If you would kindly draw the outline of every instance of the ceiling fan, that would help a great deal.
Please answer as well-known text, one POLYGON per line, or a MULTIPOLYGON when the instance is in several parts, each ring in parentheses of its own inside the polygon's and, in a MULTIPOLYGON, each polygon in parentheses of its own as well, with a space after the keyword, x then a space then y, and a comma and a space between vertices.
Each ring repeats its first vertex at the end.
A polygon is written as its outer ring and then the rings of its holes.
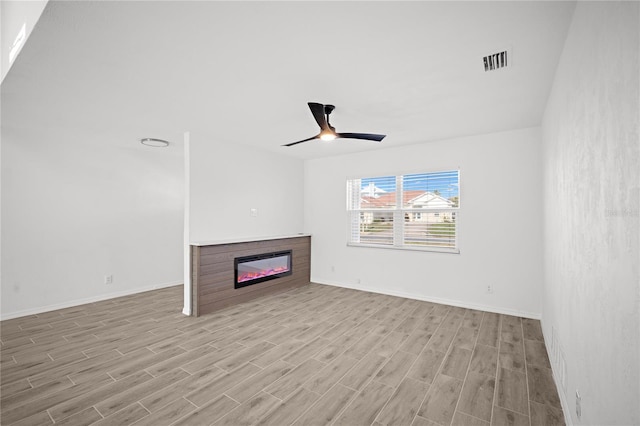
POLYGON ((336 106, 332 105, 324 105, 319 103, 309 102, 308 105, 313 115, 321 130, 319 134, 309 138, 295 142, 283 145, 284 146, 291 146, 316 139, 328 141, 340 138, 360 139, 380 142, 387 136, 385 135, 362 133, 340 133, 336 132, 334 127, 329 124, 329 116, 336 106))

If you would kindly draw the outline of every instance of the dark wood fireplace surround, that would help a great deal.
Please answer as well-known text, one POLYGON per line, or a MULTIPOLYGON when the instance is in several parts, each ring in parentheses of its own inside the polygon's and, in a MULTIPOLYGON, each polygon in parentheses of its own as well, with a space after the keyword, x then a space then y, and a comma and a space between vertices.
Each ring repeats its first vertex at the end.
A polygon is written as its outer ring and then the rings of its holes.
POLYGON ((226 307, 248 301, 258 297, 304 285, 310 283, 310 235, 263 239, 248 241, 191 245, 192 279, 192 315, 198 316, 216 311, 226 307), (234 288, 234 258, 285 250, 292 250, 292 274, 290 275, 240 288, 234 288))

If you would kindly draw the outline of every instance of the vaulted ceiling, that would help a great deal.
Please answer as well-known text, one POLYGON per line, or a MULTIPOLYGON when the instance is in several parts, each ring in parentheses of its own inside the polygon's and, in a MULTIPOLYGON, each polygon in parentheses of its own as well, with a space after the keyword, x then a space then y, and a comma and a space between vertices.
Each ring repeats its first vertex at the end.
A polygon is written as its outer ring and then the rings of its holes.
POLYGON ((574 2, 190 2, 148 1, 78 2, 50 1, 26 44, 2 85, 2 127, 44 144, 51 138, 68 144, 128 146, 147 136, 181 142, 183 131, 190 131, 193 138, 219 143, 242 144, 306 159, 539 125, 574 8, 574 2), (330 122, 340 131, 388 134, 382 143, 352 140, 315 141, 287 148, 280 145, 315 135, 319 130, 305 103, 311 101, 337 105, 330 122), (509 67, 485 73, 482 56, 509 48, 509 67))

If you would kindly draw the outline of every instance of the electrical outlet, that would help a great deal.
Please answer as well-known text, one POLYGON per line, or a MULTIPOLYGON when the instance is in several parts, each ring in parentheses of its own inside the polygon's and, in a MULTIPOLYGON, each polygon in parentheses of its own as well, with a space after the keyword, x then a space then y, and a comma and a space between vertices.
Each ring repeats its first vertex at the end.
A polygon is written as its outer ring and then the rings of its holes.
POLYGON ((582 418, 581 417, 581 397, 579 392, 576 388, 576 414, 578 419, 582 418))
POLYGON ((493 293, 493 286, 489 284, 489 285, 486 286, 486 293, 491 294, 493 293))
POLYGON ((331 268, 331 272, 335 272, 335 266, 332 265, 331 268))
POLYGON ((359 278, 357 278, 356 281, 357 284, 361 284, 361 279, 359 278))
POLYGON ((256 208, 251 208, 250 211, 250 216, 253 217, 257 217, 258 215, 258 209, 256 208))
POLYGON ((113 283, 113 275, 105 275, 104 278, 104 284, 108 285, 113 283))

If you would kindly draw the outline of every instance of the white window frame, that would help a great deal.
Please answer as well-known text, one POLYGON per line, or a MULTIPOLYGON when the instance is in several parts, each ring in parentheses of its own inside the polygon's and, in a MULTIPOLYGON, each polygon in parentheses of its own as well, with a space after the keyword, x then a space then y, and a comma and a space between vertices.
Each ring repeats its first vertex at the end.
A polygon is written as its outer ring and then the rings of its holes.
MULTIPOLYGON (((461 189, 461 175, 459 167, 434 171, 425 171, 405 173, 394 175, 389 174, 374 176, 369 175, 347 179, 347 209, 346 213, 347 231, 347 246, 401 250, 421 251, 430 252, 460 254, 459 237, 461 210, 461 189), (453 171, 458 171, 458 206, 453 208, 419 209, 404 208, 402 183, 404 176, 414 174, 432 174, 453 171), (449 214, 455 218, 455 228, 454 247, 422 246, 404 244, 405 214, 412 215, 417 214, 441 213, 449 214), (396 181, 395 202, 395 209, 367 208, 352 209, 353 202, 350 198, 357 195, 349 187, 351 181, 358 179, 368 179, 387 176, 395 176, 396 181), (359 243, 360 232, 356 237, 352 233, 355 228, 353 222, 354 218, 358 218, 367 213, 386 213, 393 216, 393 244, 359 243)), ((359 190, 357 196, 361 196, 359 190)))

